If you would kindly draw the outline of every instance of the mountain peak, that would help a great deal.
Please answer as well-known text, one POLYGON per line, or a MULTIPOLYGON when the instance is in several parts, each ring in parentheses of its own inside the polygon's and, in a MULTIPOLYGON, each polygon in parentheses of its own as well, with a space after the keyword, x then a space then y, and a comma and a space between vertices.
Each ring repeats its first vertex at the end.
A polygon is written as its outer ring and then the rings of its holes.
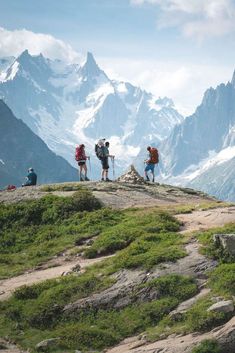
POLYGON ((235 86, 235 70, 234 70, 232 78, 231 83, 233 86, 234 88, 235 86))
POLYGON ((24 60, 32 56, 30 55, 28 49, 26 49, 18 56, 17 61, 19 61, 24 60))
POLYGON ((35 64, 35 62, 39 64, 44 64, 46 60, 42 53, 41 53, 37 55, 31 55, 28 50, 29 49, 26 49, 20 54, 16 60, 22 65, 24 65, 28 63, 33 61, 35 64))
POLYGON ((90 52, 88 52, 87 55, 86 60, 84 64, 81 69, 83 75, 87 77, 94 77, 99 75, 101 71, 94 58, 93 54, 90 52))

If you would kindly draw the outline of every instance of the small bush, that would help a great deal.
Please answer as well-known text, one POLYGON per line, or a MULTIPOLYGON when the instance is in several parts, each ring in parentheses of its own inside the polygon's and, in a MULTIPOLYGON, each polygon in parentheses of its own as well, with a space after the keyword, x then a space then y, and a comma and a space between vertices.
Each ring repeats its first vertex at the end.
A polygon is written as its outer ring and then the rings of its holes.
POLYGON ((219 348, 218 344, 216 340, 204 340, 196 347, 192 350, 192 353, 219 353, 222 351, 219 348))
POLYGON ((85 253, 86 257, 90 258, 102 255, 111 254, 117 251, 126 247, 136 238, 141 235, 141 231, 137 231, 136 229, 122 229, 122 227, 116 227, 115 229, 106 231, 97 239, 91 247, 91 248, 87 249, 85 253))
POLYGON ((229 296, 235 295, 235 263, 231 263, 233 264, 223 264, 219 265, 216 269, 212 271, 209 277, 209 285, 213 290, 216 294, 220 295, 229 296))
POLYGON ((153 280, 147 283, 146 286, 148 287, 152 287, 156 288, 158 292, 160 297, 165 296, 169 296, 174 297, 181 301, 185 300, 191 297, 197 293, 197 286, 194 279, 191 277, 183 276, 175 274, 170 274, 172 275, 167 275, 153 280))
POLYGON ((189 329, 190 332, 197 331, 203 332, 208 331, 214 327, 219 325, 223 323, 229 316, 228 314, 211 311, 208 312, 207 310, 212 304, 212 303, 209 298, 205 298, 205 299, 200 300, 187 312, 185 317, 186 319, 186 324, 189 329))
POLYGON ((120 338, 117 333, 113 332, 108 329, 104 330, 98 327, 94 326, 85 325, 79 324, 72 324, 64 329, 60 330, 59 333, 61 340, 62 345, 64 345, 69 348, 78 349, 86 349, 89 347, 93 349, 97 349, 99 350, 105 348, 103 347, 111 346, 118 342, 120 338))
POLYGON ((148 235, 144 235, 139 237, 134 241, 125 249, 121 251, 117 254, 113 260, 113 265, 116 271, 123 268, 132 268, 143 267, 149 269, 154 266, 160 263, 170 261, 175 261, 180 258, 186 255, 186 252, 180 247, 182 239, 180 234, 173 233, 160 233, 162 234, 148 235))

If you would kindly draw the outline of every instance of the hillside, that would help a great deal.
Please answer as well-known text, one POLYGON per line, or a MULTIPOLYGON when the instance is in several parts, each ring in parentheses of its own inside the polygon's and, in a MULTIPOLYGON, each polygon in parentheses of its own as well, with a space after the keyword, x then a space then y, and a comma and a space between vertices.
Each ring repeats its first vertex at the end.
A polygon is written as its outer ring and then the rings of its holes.
POLYGON ((0 99, 0 188, 2 188, 9 184, 20 185, 26 180, 24 178, 27 174, 28 167, 33 167, 38 175, 38 183, 58 182, 67 181, 75 181, 77 178, 77 172, 67 161, 53 153, 41 139, 35 134, 20 120, 15 117, 12 112, 4 102, 0 99))
POLYGON ((23 352, 80 352, 141 353, 148 352, 185 353, 233 353, 235 345, 234 304, 234 254, 229 247, 225 250, 213 241, 213 234, 235 233, 235 208, 194 190, 143 182, 133 169, 118 181, 111 183, 94 182, 53 184, 1 192, 0 196, 1 260, 0 279, 0 343, 6 353, 18 353, 19 345, 23 352))

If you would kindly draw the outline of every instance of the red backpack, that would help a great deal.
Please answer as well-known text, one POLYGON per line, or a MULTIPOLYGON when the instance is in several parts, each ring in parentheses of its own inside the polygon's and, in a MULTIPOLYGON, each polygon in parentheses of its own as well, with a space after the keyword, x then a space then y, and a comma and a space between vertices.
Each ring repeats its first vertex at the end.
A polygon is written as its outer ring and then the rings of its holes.
POLYGON ((151 163, 155 164, 159 163, 159 154, 157 148, 152 147, 150 151, 151 159, 151 163))
POLYGON ((85 160, 86 158, 85 159, 84 147, 81 145, 80 145, 76 147, 75 154, 75 159, 76 161, 85 160))

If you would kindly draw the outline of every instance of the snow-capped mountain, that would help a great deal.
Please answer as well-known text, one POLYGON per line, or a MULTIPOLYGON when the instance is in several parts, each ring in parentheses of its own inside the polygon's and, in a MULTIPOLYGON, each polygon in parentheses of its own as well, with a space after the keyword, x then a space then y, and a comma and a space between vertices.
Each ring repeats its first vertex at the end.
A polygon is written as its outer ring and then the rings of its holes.
POLYGON ((67 159, 70 163, 74 164, 74 146, 79 143, 85 143, 88 154, 94 153, 94 142, 101 137, 107 137, 111 143, 111 150, 117 157, 120 167, 126 166, 137 153, 142 146, 151 141, 160 142, 169 135, 174 125, 179 123, 184 119, 176 110, 172 101, 168 98, 158 99, 151 94, 134 86, 129 83, 113 81, 100 69, 91 53, 87 53, 87 58, 83 64, 66 64, 58 60, 50 60, 42 56, 31 56, 26 49, 20 56, 0 70, 0 96, 9 106, 18 118, 22 119, 32 130, 42 138, 53 151, 67 159))
POLYGON ((235 200, 235 190, 234 186, 235 172, 234 168, 235 148, 235 72, 231 81, 226 84, 221 84, 215 89, 211 88, 206 91, 202 102, 193 115, 188 117, 179 125, 175 127, 167 140, 161 145, 162 163, 161 169, 163 179, 179 184, 189 185, 208 192, 224 199, 235 200))
POLYGON ((217 155, 210 168, 206 168, 188 183, 190 187, 204 191, 219 198, 219 199, 231 201, 235 201, 235 157, 228 158, 230 152, 232 152, 231 155, 235 156, 235 146, 233 146, 229 152, 227 149, 223 150, 217 155), (226 152, 226 157, 224 161, 222 157, 220 160, 221 155, 225 154, 226 152))

